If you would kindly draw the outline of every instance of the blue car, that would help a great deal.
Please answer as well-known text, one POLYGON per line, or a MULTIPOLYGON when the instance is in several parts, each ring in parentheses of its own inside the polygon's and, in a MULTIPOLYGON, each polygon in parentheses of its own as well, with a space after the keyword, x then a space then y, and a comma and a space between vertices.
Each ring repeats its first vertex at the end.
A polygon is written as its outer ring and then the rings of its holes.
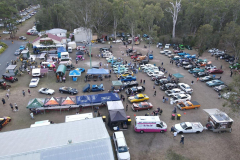
POLYGON ((136 81, 136 77, 134 76, 128 76, 124 77, 120 80, 123 82, 132 81, 136 81))
POLYGON ((92 88, 90 88, 90 84, 88 84, 83 88, 83 92, 91 92, 104 91, 104 87, 103 84, 97 85, 92 85, 92 88))
POLYGON ((22 50, 26 49, 25 48, 24 44, 23 46, 22 44, 19 49, 22 50))
POLYGON ((196 55, 185 55, 184 58, 195 59, 196 57, 196 55))
POLYGON ((183 52, 182 53, 178 53, 178 56, 182 56, 189 55, 191 54, 183 52))
POLYGON ((191 69, 187 71, 191 74, 200 72, 204 72, 205 70, 206 69, 197 68, 193 68, 195 69, 191 69))
POLYGON ((211 80, 213 81, 206 82, 206 85, 210 87, 212 87, 222 85, 225 83, 220 80, 211 80))
POLYGON ((144 39, 145 38, 149 38, 149 37, 147 34, 143 34, 144 39))
POLYGON ((84 68, 78 68, 74 69, 77 70, 82 73, 86 71, 85 70, 84 68))
POLYGON ((148 57, 149 55, 149 59, 153 59, 153 54, 149 54, 148 57))

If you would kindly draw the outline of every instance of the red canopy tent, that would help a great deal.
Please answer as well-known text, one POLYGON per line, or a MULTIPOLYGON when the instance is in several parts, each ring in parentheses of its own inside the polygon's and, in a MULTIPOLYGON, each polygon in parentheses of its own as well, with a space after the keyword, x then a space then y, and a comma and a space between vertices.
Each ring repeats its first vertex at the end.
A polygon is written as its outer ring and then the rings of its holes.
POLYGON ((76 105, 76 97, 65 97, 67 98, 62 98, 61 101, 61 105, 76 105))
POLYGON ((50 98, 46 98, 44 104, 45 108, 47 106, 59 106, 57 105, 61 106, 60 105, 61 98, 59 97, 52 97, 50 98))

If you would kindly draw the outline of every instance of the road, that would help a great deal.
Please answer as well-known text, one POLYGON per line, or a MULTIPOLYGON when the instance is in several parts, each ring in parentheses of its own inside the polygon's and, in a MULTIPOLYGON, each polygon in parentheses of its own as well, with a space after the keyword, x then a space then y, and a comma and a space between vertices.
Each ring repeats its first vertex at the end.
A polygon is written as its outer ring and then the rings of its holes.
POLYGON ((19 41, 14 41, 14 45, 10 40, 3 40, 1 41, 5 43, 9 46, 8 47, 0 56, 0 75, 4 74, 6 72, 7 62, 11 63, 11 60, 16 60, 17 58, 18 57, 14 55, 14 53, 18 48, 19 50, 20 45, 25 45, 26 43, 27 42, 19 41))

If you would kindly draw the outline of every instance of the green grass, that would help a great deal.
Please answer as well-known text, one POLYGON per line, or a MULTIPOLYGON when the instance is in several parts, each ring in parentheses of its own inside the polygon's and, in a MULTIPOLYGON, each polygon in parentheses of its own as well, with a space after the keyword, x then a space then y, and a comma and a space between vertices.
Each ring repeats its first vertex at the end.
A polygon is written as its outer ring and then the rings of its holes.
POLYGON ((2 48, 0 50, 0 54, 2 54, 8 47, 5 43, 1 42, 0 41, 0 46, 2 46, 2 48))

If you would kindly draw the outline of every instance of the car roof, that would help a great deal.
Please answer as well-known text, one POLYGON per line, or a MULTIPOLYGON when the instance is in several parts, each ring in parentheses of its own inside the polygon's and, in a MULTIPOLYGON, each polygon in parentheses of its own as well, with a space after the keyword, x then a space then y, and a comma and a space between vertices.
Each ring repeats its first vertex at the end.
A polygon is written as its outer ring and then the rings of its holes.
POLYGON ((142 94, 137 94, 138 97, 144 97, 144 95, 142 94))

